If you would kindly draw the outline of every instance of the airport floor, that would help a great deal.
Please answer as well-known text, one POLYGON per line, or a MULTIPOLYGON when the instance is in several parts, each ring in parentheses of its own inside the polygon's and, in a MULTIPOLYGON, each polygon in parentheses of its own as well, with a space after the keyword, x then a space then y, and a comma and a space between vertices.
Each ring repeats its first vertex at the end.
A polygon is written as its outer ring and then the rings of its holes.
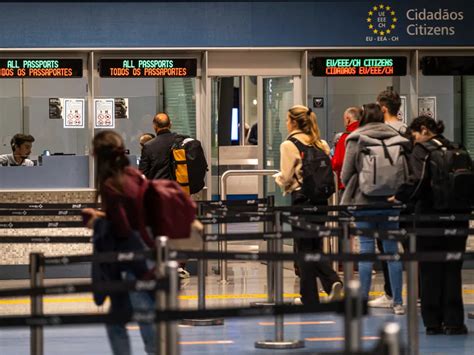
MULTIPOLYGON (((200 327, 179 326, 181 354, 220 354, 312 354, 342 350, 343 346, 343 318, 332 314, 315 314, 313 315, 293 315, 285 318, 285 340, 305 340, 306 348, 299 350, 257 350, 254 346, 255 341, 271 339, 273 335, 273 318, 254 318, 226 319, 224 326, 200 327)), ((207 281, 207 304, 211 307, 236 306, 246 306, 251 302, 265 299, 266 285, 265 266, 258 263, 246 263, 237 262, 229 264, 229 285, 220 285, 218 276, 208 276, 207 281)), ((84 326, 49 327, 45 331, 45 355, 56 355, 111 354, 103 326, 84 326)), ((470 329, 470 334, 462 336, 426 336, 420 318, 419 322, 420 354, 471 354, 474 347, 474 320, 466 319, 466 323, 470 329)), ((380 329, 384 323, 393 321, 400 323, 402 342, 407 343, 406 316, 394 316, 389 309, 373 309, 363 321, 363 347, 369 350, 377 341, 380 329)), ((106 307, 95 307, 89 294, 45 298, 45 313, 105 312, 106 307)), ((21 355, 29 353, 29 330, 24 328, 3 328, 0 332, 0 355, 21 355)), ((25 298, 17 299, 0 299, 0 315, 25 314, 29 313, 29 301, 25 298)), ((185 308, 194 308, 197 304, 196 289, 197 281, 194 276, 185 281, 180 297, 180 307, 185 308)), ((463 274, 464 297, 466 312, 474 312, 474 270, 465 270, 463 274)), ((286 299, 297 297, 298 281, 292 270, 285 270, 284 289, 286 299)), ((143 347, 138 328, 134 323, 128 326, 134 354, 144 354, 143 347)), ((373 280, 373 296, 380 295, 382 287, 381 274, 376 273, 373 280)), ((0 283, 0 288, 22 287, 27 285, 27 281, 4 281, 0 283)), ((47 280, 47 284, 62 283, 67 280, 47 280)))

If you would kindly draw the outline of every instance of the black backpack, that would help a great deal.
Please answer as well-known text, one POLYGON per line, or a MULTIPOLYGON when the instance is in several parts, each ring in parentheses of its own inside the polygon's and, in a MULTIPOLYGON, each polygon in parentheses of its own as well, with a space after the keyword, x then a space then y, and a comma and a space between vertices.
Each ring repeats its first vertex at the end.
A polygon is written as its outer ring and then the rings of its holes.
POLYGON ((205 185, 205 176, 208 169, 208 165, 201 144, 198 140, 182 135, 177 135, 171 149, 171 172, 174 180, 178 182, 185 191, 189 194, 193 194, 202 190, 205 185))
POLYGON ((287 139, 296 145, 299 151, 302 159, 302 172, 303 180, 302 182, 298 181, 301 186, 301 191, 313 204, 317 204, 328 199, 335 191, 335 184, 331 161, 328 155, 319 148, 312 146, 308 146, 302 143, 297 139, 291 136, 287 139))
POLYGON ((458 144, 452 143, 446 145, 436 139, 432 139, 422 144, 429 153, 429 157, 428 161, 431 178, 431 185, 433 192, 433 207, 437 210, 469 210, 474 203, 474 169, 473 162, 469 154, 463 146, 458 144))

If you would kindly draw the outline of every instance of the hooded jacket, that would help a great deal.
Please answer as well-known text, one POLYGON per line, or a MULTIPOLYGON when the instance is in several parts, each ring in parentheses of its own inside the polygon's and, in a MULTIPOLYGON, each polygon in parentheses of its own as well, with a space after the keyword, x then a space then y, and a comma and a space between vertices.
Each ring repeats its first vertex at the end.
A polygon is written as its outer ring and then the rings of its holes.
MULTIPOLYGON (((387 202, 387 197, 383 196, 367 196, 362 193, 359 186, 359 174, 360 168, 358 160, 359 152, 360 151, 358 142, 361 135, 367 136, 371 138, 380 139, 388 139, 400 135, 395 129, 384 123, 380 122, 373 122, 360 127, 348 136, 346 140, 346 152, 341 173, 341 181, 346 187, 341 202, 343 204, 361 204, 380 203, 387 202)), ((407 145, 406 149, 409 149, 410 142, 406 139, 407 145)))

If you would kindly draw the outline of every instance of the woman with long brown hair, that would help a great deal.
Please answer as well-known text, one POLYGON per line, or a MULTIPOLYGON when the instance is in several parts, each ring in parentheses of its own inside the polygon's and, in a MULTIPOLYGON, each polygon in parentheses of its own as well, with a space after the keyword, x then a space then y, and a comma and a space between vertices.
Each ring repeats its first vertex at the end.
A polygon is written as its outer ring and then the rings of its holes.
MULTIPOLYGON (((275 177, 276 182, 283 190, 284 194, 291 194, 292 205, 327 205, 327 199, 322 199, 318 201, 311 200, 309 196, 305 195, 302 190, 303 172, 303 155, 310 149, 317 149, 329 155, 330 148, 326 142, 320 138, 320 133, 315 113, 306 106, 296 105, 289 109, 286 122, 289 137, 280 145, 280 171, 275 177)), ((319 293, 317 287, 316 278, 319 277, 324 289, 330 296, 330 300, 335 300, 342 297, 342 282, 331 266, 329 262, 298 262, 300 281, 301 302, 306 305, 319 304, 319 293)), ((296 239, 295 244, 297 252, 322 252, 322 239, 317 239, 296 239)))
MULTIPOLYGON (((107 229, 113 239, 111 243, 116 251, 136 250, 142 248, 153 247, 153 241, 148 234, 139 224, 142 200, 139 195, 147 181, 138 169, 132 168, 126 155, 123 139, 119 134, 113 131, 107 130, 96 134, 93 140, 93 153, 96 160, 96 177, 97 199, 100 199, 102 211, 89 208, 82 210, 89 228, 94 228, 95 235, 97 231, 96 221, 100 218, 111 228, 107 229)), ((128 294, 116 296, 111 294, 111 313, 119 313, 130 312, 130 307, 135 310, 154 310, 154 300, 152 294, 145 292, 129 292, 128 294)), ((107 324, 106 329, 114 355, 131 355, 131 348, 125 324, 107 324)), ((148 269, 145 263, 131 263, 125 265, 115 272, 117 278, 130 280, 139 279, 146 276, 148 269)), ((153 324, 139 321, 140 330, 147 354, 154 354, 155 346, 153 324)))

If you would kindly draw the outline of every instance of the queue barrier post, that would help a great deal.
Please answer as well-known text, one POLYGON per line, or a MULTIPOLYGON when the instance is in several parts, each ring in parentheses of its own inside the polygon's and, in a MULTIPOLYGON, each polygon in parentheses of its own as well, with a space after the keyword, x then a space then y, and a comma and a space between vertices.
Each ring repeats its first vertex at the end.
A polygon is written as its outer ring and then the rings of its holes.
MULTIPOLYGON (((198 284, 198 310, 206 310, 206 261, 203 257, 198 260, 197 278, 198 284)), ((224 325, 224 318, 207 318, 205 319, 185 319, 181 321, 181 325, 198 326, 207 326, 224 325)), ((205 253, 207 249, 207 244, 203 237, 202 252, 205 253)), ((202 215, 202 205, 199 205, 199 214, 197 215, 202 215)))
MULTIPOLYGON (((179 288, 178 267, 178 261, 169 261, 166 265, 166 269, 169 280, 169 291, 166 304, 168 309, 173 310, 178 310, 178 292, 179 288)), ((179 355, 180 353, 178 338, 178 325, 176 321, 170 321, 166 323, 167 332, 166 333, 167 352, 166 355, 179 355)))
MULTIPOLYGON (((33 288, 42 287, 44 284, 44 266, 42 263, 43 253, 30 253, 30 287, 33 288)), ((43 327, 39 325, 30 326, 30 355, 43 355, 44 350, 43 327)), ((31 316, 43 316, 43 295, 30 296, 31 297, 31 316)))
POLYGON ((401 355, 400 338, 400 324, 393 322, 390 323, 386 324, 383 328, 381 336, 382 347, 383 349, 383 353, 387 355, 401 355))
MULTIPOLYGON (((264 349, 294 349, 303 348, 305 345, 304 341, 298 340, 284 340, 284 316, 280 314, 275 316, 275 340, 256 341, 254 347, 264 349)), ((283 261, 275 261, 274 263, 275 271, 275 289, 274 287, 275 292, 274 296, 276 305, 283 305, 283 290, 284 292, 283 283, 284 279, 283 270, 283 261)), ((274 244, 276 253, 283 253, 283 240, 281 237, 282 228, 281 217, 281 212, 276 212, 275 217, 275 229, 277 233, 277 237, 274 244)))
POLYGON ((349 354, 356 353, 361 349, 362 315, 362 305, 360 287, 360 282, 357 280, 351 280, 345 284, 345 319, 344 317, 345 325, 344 331, 345 337, 345 353, 349 354))
MULTIPOLYGON (((156 262, 155 273, 157 279, 163 277, 167 274, 166 267, 166 263, 169 259, 168 250, 168 237, 164 236, 156 237, 156 262)), ((167 338, 166 329, 166 323, 155 321, 155 355, 168 355, 166 340, 167 338)), ((161 290, 157 290, 156 293, 155 307, 157 312, 165 311, 167 304, 166 293, 161 290)))
MULTIPOLYGON (((418 291, 418 261, 409 261, 407 264, 407 318, 408 340, 409 355, 418 355, 419 353, 418 317, 417 305, 418 291)), ((409 240, 409 251, 412 255, 416 253, 416 234, 412 233, 408 234, 409 240)))
MULTIPOLYGON (((276 279, 276 269, 274 261, 266 261, 267 279, 267 300, 263 301, 251 302, 249 306, 256 307, 267 306, 271 306, 276 304, 276 291, 275 287, 276 279)), ((265 232, 277 232, 277 227, 281 232, 281 220, 277 222, 276 219, 265 223, 265 232), (278 223, 280 223, 279 227, 278 223)), ((267 253, 273 253, 277 252, 276 247, 276 240, 270 237, 267 241, 267 253)), ((273 208, 275 204, 274 195, 267 196, 267 207, 273 208)))

